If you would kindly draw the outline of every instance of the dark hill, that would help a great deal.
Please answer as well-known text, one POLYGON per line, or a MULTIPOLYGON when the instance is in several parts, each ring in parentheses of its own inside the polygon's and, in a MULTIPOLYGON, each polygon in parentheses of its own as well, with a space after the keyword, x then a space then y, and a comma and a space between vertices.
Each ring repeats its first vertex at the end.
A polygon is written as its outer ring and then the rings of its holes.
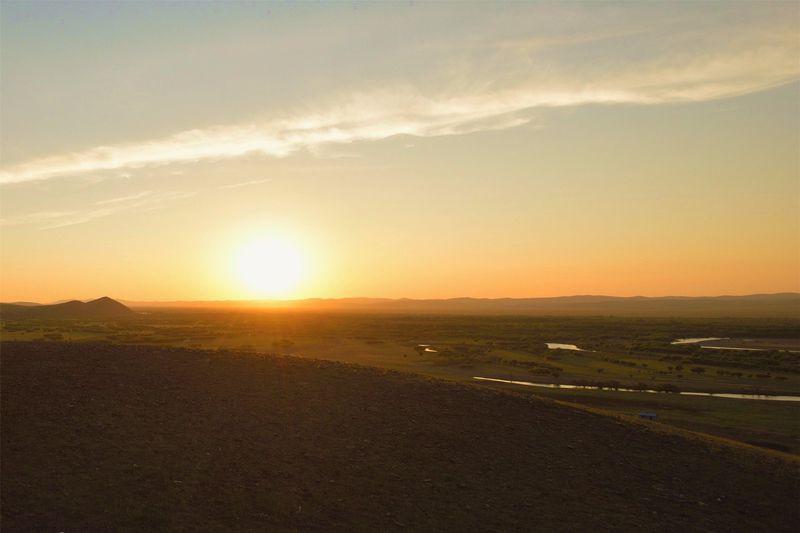
POLYGON ((108 297, 102 297, 97 299, 86 302, 75 300, 49 305, 38 305, 0 304, 0 318, 7 319, 36 318, 94 318, 119 317, 135 314, 132 310, 123 304, 108 297))
POLYGON ((2 343, 0 368, 3 430, 0 435, 3 458, 0 491, 3 531, 590 531, 795 531, 798 520, 798 462, 791 457, 735 445, 649 423, 620 419, 540 398, 338 363, 230 352, 64 343, 2 343))

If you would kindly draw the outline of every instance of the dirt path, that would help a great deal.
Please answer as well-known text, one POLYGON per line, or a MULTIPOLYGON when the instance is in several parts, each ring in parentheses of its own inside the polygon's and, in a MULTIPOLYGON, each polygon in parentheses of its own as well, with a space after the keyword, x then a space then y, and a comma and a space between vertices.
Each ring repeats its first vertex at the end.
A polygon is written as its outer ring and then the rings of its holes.
POLYGON ((160 348, 48 343, 2 343, 2 525, 4 531, 41 530, 333 530, 571 530, 595 528, 626 530, 791 530, 798 524, 798 462, 754 450, 729 446, 567 407, 544 399, 333 362, 160 348))

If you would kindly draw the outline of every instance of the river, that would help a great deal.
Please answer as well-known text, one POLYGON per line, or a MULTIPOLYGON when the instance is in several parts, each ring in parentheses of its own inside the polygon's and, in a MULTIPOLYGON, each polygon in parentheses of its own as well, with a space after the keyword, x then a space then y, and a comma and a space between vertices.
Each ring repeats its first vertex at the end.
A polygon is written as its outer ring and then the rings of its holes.
POLYGON ((772 401, 779 401, 800 402, 800 396, 782 395, 770 395, 748 394, 697 392, 686 392, 670 393, 662 391, 630 389, 622 388, 612 389, 589 386, 585 386, 562 384, 534 383, 525 381, 509 380, 494 378, 480 377, 476 376, 472 378, 476 380, 506 383, 525 386, 558 389, 579 389, 602 390, 610 390, 624 392, 637 392, 659 394, 676 394, 690 396, 702 396, 720 398, 772 401))

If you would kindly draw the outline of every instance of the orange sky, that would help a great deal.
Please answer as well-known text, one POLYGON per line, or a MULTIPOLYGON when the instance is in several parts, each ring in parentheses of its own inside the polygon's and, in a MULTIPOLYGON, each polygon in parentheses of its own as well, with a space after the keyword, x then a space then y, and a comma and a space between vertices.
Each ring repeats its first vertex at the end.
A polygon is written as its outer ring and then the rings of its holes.
POLYGON ((2 169, 0 179, 0 299, 45 301, 106 295, 132 300, 340 297, 521 297, 581 294, 640 295, 705 295, 800 291, 800 193, 797 4, 592 4, 374 5, 360 11, 334 5, 231 4, 224 16, 212 16, 207 5, 85 4, 74 10, 59 4, 5 4, 2 22, 2 169), (283 243, 244 253, 271 238, 283 243))

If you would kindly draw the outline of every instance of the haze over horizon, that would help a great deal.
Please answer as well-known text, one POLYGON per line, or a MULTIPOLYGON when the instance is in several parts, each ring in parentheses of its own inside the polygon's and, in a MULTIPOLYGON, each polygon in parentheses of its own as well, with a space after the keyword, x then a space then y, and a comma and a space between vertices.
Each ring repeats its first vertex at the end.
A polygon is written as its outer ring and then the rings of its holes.
POLYGON ((3 1, 1 29, 0 301, 55 301, 95 294, 136 301, 293 299, 355 297, 417 298, 488 297, 530 298, 567 295, 690 296, 800 292, 800 44, 797 3, 611 4, 237 3, 79 3, 3 1))
POLYGON ((793 292, 741 294, 727 294, 687 296, 678 294, 654 296, 637 295, 623 296, 608 294, 573 294, 549 296, 489 297, 458 296, 445 298, 415 298, 401 297, 393 298, 377 296, 359 296, 288 298, 247 298, 225 299, 204 299, 200 298, 171 300, 162 299, 150 300, 139 300, 121 297, 112 297, 105 294, 99 296, 81 297, 50 301, 17 300, 13 301, 4 301, 0 303, 25 303, 47 305, 58 304, 73 301, 88 302, 96 300, 110 299, 128 304, 155 303, 185 303, 189 304, 198 303, 287 303, 319 300, 336 301, 352 301, 363 300, 399 302, 404 301, 422 301, 483 300, 495 301, 502 300, 522 301, 528 300, 569 299, 593 298, 624 299, 699 299, 737 298, 765 297, 800 296, 800 292, 793 292))

